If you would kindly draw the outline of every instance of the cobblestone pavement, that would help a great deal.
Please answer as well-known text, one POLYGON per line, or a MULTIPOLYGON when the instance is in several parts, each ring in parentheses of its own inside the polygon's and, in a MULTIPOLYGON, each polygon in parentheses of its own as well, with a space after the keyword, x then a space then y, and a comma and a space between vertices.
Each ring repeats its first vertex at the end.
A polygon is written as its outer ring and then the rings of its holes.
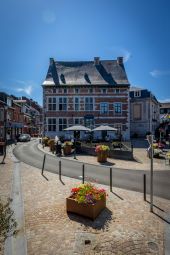
MULTIPOLYGON (((121 160, 108 158, 106 164, 102 163, 102 165, 106 165, 112 166, 118 168, 136 170, 150 170, 150 160, 146 155, 146 149, 142 148, 137 148, 135 149, 134 150, 134 155, 137 159, 141 160, 139 162, 135 161, 121 160)), ((78 161, 91 164, 100 165, 100 164, 95 156, 77 154, 76 157, 78 161)), ((154 165, 154 170, 170 170, 170 165, 165 165, 165 160, 163 159, 155 159, 154 157, 154 162, 153 167, 154 165)), ((49 147, 45 147, 43 148, 41 144, 38 144, 38 148, 44 152, 55 156, 55 154, 54 154, 49 151, 49 147)), ((61 158, 65 158, 69 160, 75 160, 74 157, 73 153, 72 155, 65 157, 64 156, 61 158)))
MULTIPOLYGON (((24 201, 25 223, 27 241, 28 255, 107 255, 123 255, 127 254, 132 255, 143 254, 147 255, 151 254, 164 255, 164 230, 167 225, 157 216, 149 212, 149 204, 143 201, 143 196, 139 193, 116 188, 113 188, 113 194, 109 192, 108 187, 103 185, 96 185, 107 189, 108 194, 107 207, 98 217, 94 222, 90 220, 70 213, 66 214, 66 209, 65 198, 69 196, 71 188, 81 182, 67 177, 62 177, 62 182, 59 182, 58 175, 47 172, 45 172, 45 177, 41 176, 40 170, 20 162, 22 182, 22 188, 24 201), (115 194, 124 199, 118 198, 115 194)), ((8 157, 7 164, 0 168, 0 195, 9 195, 11 187, 11 175, 13 164, 8 157)), ((162 208, 167 212, 170 212, 170 200, 155 198, 154 200, 155 204, 162 208)), ((158 214, 161 210, 154 209, 158 214)), ((161 216, 166 216, 162 211, 161 216)))
MULTIPOLYGON (((6 202, 8 197, 10 197, 11 190, 12 176, 12 169, 13 165, 11 160, 8 158, 5 160, 6 164, 0 164, 0 197, 2 200, 2 201, 6 202)), ((0 255, 4 254, 3 253, 3 247, 0 247, 0 255)), ((3 158, 1 155, 0 158, 0 162, 1 162, 3 158)))
MULTIPOLYGON (((165 223, 155 215, 150 213, 148 203, 143 202, 142 194, 135 192, 114 188, 113 191, 124 199, 122 200, 110 192, 106 186, 109 195, 107 203, 107 209, 102 212, 98 218, 94 221, 89 220, 82 217, 66 213, 65 198, 70 195, 70 189, 80 181, 64 177, 62 179, 63 183, 60 182, 57 175, 50 173, 45 173, 46 178, 42 177, 39 170, 21 163, 22 175, 22 185, 24 196, 26 232, 28 244, 28 254, 31 255, 57 255, 82 254, 86 255, 103 254, 107 255, 112 254, 130 254, 128 255, 136 254, 155 254, 164 255, 164 233, 165 223)), ((170 209, 170 201, 157 199, 157 202, 166 209, 170 209)), ((102 187, 105 185, 97 185, 102 187)))

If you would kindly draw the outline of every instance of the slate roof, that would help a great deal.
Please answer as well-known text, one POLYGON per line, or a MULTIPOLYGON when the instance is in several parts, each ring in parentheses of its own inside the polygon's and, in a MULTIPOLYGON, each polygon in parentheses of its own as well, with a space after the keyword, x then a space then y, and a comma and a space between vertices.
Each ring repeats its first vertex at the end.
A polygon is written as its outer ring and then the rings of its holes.
POLYGON ((130 85, 128 81, 127 77, 123 63, 119 64, 117 60, 100 60, 100 63, 97 65, 94 64, 94 61, 77 61, 73 62, 55 61, 52 59, 50 59, 50 63, 46 78, 43 84, 44 86, 57 85, 116 85, 120 85, 124 86, 126 85, 130 85))

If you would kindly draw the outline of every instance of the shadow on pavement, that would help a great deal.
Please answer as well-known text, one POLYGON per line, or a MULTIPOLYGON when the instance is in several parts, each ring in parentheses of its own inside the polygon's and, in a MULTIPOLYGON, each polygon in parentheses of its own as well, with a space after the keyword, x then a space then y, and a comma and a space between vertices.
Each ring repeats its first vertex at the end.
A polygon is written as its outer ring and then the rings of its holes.
POLYGON ((107 229, 109 226, 109 222, 113 220, 112 216, 112 212, 107 208, 106 207, 94 221, 90 219, 83 216, 79 216, 79 215, 73 213, 67 212, 69 219, 77 222, 85 226, 86 227, 90 227, 94 229, 101 230, 107 230, 107 229))

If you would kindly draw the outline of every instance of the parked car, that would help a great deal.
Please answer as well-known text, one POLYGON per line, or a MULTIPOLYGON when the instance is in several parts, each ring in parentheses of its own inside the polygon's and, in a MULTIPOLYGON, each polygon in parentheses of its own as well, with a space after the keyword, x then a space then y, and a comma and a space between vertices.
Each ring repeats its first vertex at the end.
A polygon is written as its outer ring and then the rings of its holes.
POLYGON ((31 140, 31 136, 28 134, 21 134, 18 139, 20 142, 26 142, 31 140))

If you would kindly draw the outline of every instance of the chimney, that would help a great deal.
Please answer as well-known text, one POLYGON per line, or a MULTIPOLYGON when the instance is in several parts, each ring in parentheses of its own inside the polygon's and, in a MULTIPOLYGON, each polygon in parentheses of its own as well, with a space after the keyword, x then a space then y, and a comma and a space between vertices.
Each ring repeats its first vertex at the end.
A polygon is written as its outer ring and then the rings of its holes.
POLYGON ((98 57, 94 57, 94 65, 99 65, 100 63, 100 58, 98 57))
POLYGON ((123 64, 123 57, 117 57, 117 62, 119 65, 123 64))
POLYGON ((54 58, 50 58, 50 65, 53 65, 54 61, 54 58))

